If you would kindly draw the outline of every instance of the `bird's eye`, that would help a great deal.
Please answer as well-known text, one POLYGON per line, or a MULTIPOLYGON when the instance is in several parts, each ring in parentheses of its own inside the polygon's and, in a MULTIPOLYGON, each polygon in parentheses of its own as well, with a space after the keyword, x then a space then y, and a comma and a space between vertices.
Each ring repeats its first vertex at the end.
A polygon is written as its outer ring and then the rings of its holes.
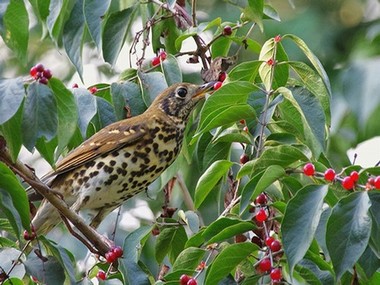
POLYGON ((186 97, 187 93, 187 89, 182 87, 180 88, 176 91, 176 97, 181 98, 179 99, 184 99, 186 97))

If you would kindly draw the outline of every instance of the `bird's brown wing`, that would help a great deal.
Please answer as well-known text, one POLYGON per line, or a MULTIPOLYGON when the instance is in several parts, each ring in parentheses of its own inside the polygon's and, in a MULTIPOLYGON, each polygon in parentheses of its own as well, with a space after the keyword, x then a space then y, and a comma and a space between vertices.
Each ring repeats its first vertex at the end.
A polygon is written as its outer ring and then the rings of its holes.
POLYGON ((136 117, 130 119, 114 123, 104 128, 84 142, 56 164, 56 170, 43 178, 47 178, 61 174, 76 168, 88 162, 93 160, 99 156, 113 151, 119 149, 124 146, 135 142, 141 138, 146 134, 147 126, 142 122, 145 120, 135 120, 138 118, 136 117))

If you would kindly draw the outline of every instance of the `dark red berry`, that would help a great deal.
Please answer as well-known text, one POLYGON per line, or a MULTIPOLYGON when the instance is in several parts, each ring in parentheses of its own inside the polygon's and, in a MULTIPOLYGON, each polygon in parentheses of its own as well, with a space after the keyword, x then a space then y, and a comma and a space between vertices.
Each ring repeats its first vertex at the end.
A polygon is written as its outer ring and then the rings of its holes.
POLYGON ((99 270, 97 274, 97 278, 101 280, 106 280, 106 273, 104 271, 100 270, 99 270))
POLYGON ((197 285, 197 283, 196 279, 192 278, 187 282, 187 285, 197 285))
POLYGON ((377 176, 374 180, 374 186, 376 189, 380 189, 380 176, 377 176))
POLYGON ((44 71, 44 67, 40 62, 39 64, 35 65, 35 69, 36 68, 38 72, 43 72, 44 71))
POLYGON ((111 264, 112 263, 117 259, 117 258, 116 254, 112 251, 110 251, 106 253, 105 256, 106 261, 111 264))
POLYGON ((333 181, 335 178, 336 174, 334 170, 335 169, 330 168, 326 170, 324 174, 324 176, 325 180, 329 181, 333 181))
POLYGON ((303 171, 305 175, 309 176, 313 176, 315 173, 315 168, 313 164, 312 163, 308 163, 303 167, 303 171))
POLYGON ((161 230, 157 227, 154 227, 151 232, 153 236, 155 236, 159 235, 160 231, 161 230))
POLYGON ((79 87, 77 83, 74 83, 72 86, 72 88, 78 88, 79 87))
POLYGON ((226 72, 220 72, 219 74, 218 81, 222 82, 225 81, 225 80, 227 76, 226 72))
POLYGON ((275 268, 271 270, 270 276, 272 280, 277 281, 281 280, 282 276, 281 269, 279 268, 275 268))
POLYGON ((255 200, 256 204, 264 205, 267 204, 267 197, 265 193, 262 193, 258 195, 255 200))
POLYGON ((165 51, 161 51, 159 55, 160 60, 163 61, 167 58, 167 53, 165 51))
POLYGON ((47 85, 48 83, 48 79, 45 77, 41 77, 38 82, 42 84, 47 85))
POLYGON ((26 229, 23 233, 23 236, 25 240, 34 240, 36 238, 36 234, 35 230, 33 226, 31 226, 31 230, 30 234, 26 229))
POLYGON ((221 81, 217 81, 214 85, 213 88, 214 90, 218 90, 222 85, 222 82, 221 81))
POLYGON ((352 171, 350 174, 351 179, 355 182, 357 182, 359 179, 359 175, 357 171, 352 171))
POLYGON ((181 274, 180 281, 180 285, 187 285, 188 281, 192 278, 191 277, 185 274, 183 274, 182 276, 181 274))
POLYGON ((117 258, 122 257, 123 253, 123 249, 119 246, 115 246, 112 250, 116 257, 117 258))
POLYGON ((240 235, 236 235, 235 238, 235 242, 238 243, 245 242, 247 240, 247 236, 246 236, 242 234, 238 234, 240 235))
POLYGON ((269 248, 274 240, 275 241, 276 240, 272 237, 268 237, 265 239, 265 243, 269 248))
POLYGON ((46 69, 42 72, 42 76, 48 79, 50 79, 52 77, 52 73, 51 73, 50 69, 46 69))
POLYGON ((231 26, 228 26, 228 25, 224 27, 223 31, 223 35, 228 36, 230 36, 232 34, 232 30, 231 26))
POLYGON ((349 176, 345 177, 344 177, 342 181, 342 185, 344 189, 349 190, 353 188, 355 183, 353 179, 349 176))
POLYGON ((271 262, 269 258, 265 258, 261 260, 259 264, 259 268, 261 272, 266 272, 270 270, 271 268, 271 262))
POLYGON ((249 160, 249 156, 247 154, 243 153, 240 157, 240 163, 243 164, 247 163, 249 160))
POLYGON ((276 252, 280 250, 281 248, 281 244, 278 240, 274 240, 271 244, 270 247, 271 251, 276 252))
POLYGON ((266 221, 268 217, 267 213, 265 209, 261 209, 257 212, 256 216, 256 220, 259 222, 263 222, 266 221))
POLYGON ((153 58, 151 62, 152 67, 153 66, 156 66, 160 64, 160 57, 157 57, 157 56, 153 58))

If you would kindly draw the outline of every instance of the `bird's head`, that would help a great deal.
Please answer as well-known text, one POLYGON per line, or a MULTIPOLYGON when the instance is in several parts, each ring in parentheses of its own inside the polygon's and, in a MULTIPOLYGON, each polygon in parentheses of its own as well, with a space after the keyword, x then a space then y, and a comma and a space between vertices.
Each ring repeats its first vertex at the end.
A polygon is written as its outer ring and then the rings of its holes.
POLYGON ((213 88, 214 82, 210 82, 202 85, 196 85, 188 83, 181 83, 175 84, 171 86, 166 89, 158 96, 156 98, 152 104, 151 107, 155 106, 166 114, 174 119, 177 119, 185 121, 188 117, 197 102, 204 98, 206 93, 213 88))

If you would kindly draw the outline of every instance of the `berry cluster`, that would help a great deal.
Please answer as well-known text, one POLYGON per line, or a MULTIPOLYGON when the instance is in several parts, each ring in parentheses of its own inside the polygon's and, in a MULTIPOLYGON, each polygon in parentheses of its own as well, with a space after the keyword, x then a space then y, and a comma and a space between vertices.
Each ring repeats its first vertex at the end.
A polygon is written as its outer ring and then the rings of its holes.
POLYGON ((183 274, 182 276, 181 274, 180 281, 180 285, 197 285, 197 281, 196 279, 189 276, 185 274, 183 274))
POLYGON ((23 233, 23 235, 24 239, 28 241, 33 240, 36 238, 36 233, 34 228, 32 224, 31 227, 31 233, 29 233, 26 229, 23 233))
POLYGON ((349 175, 342 177, 341 175, 337 175, 334 169, 328 168, 324 173, 316 172, 314 164, 309 162, 304 165, 303 169, 303 173, 308 176, 323 177, 326 181, 330 182, 339 181, 344 189, 349 190, 353 189, 356 187, 361 187, 367 189, 380 189, 380 176, 374 177, 369 177, 365 186, 358 185, 359 174, 356 170, 352 171, 349 175))
POLYGON ((110 264, 117 260, 118 258, 122 257, 123 253, 123 251, 121 247, 119 246, 114 246, 110 251, 105 254, 105 258, 108 264, 109 262, 110 264))
POLYGON ((167 58, 167 53, 165 51, 161 51, 158 56, 154 57, 151 62, 152 67, 153 66, 157 66, 158 65, 167 58))
POLYGON ((43 65, 40 63, 31 68, 30 71, 30 75, 37 81, 42 84, 48 84, 48 80, 52 77, 52 74, 50 70, 49 69, 45 69, 43 65))
POLYGON ((223 83, 225 80, 227 76, 226 72, 222 71, 219 74, 218 79, 219 80, 215 82, 213 88, 214 91, 218 90, 223 84, 223 83))

